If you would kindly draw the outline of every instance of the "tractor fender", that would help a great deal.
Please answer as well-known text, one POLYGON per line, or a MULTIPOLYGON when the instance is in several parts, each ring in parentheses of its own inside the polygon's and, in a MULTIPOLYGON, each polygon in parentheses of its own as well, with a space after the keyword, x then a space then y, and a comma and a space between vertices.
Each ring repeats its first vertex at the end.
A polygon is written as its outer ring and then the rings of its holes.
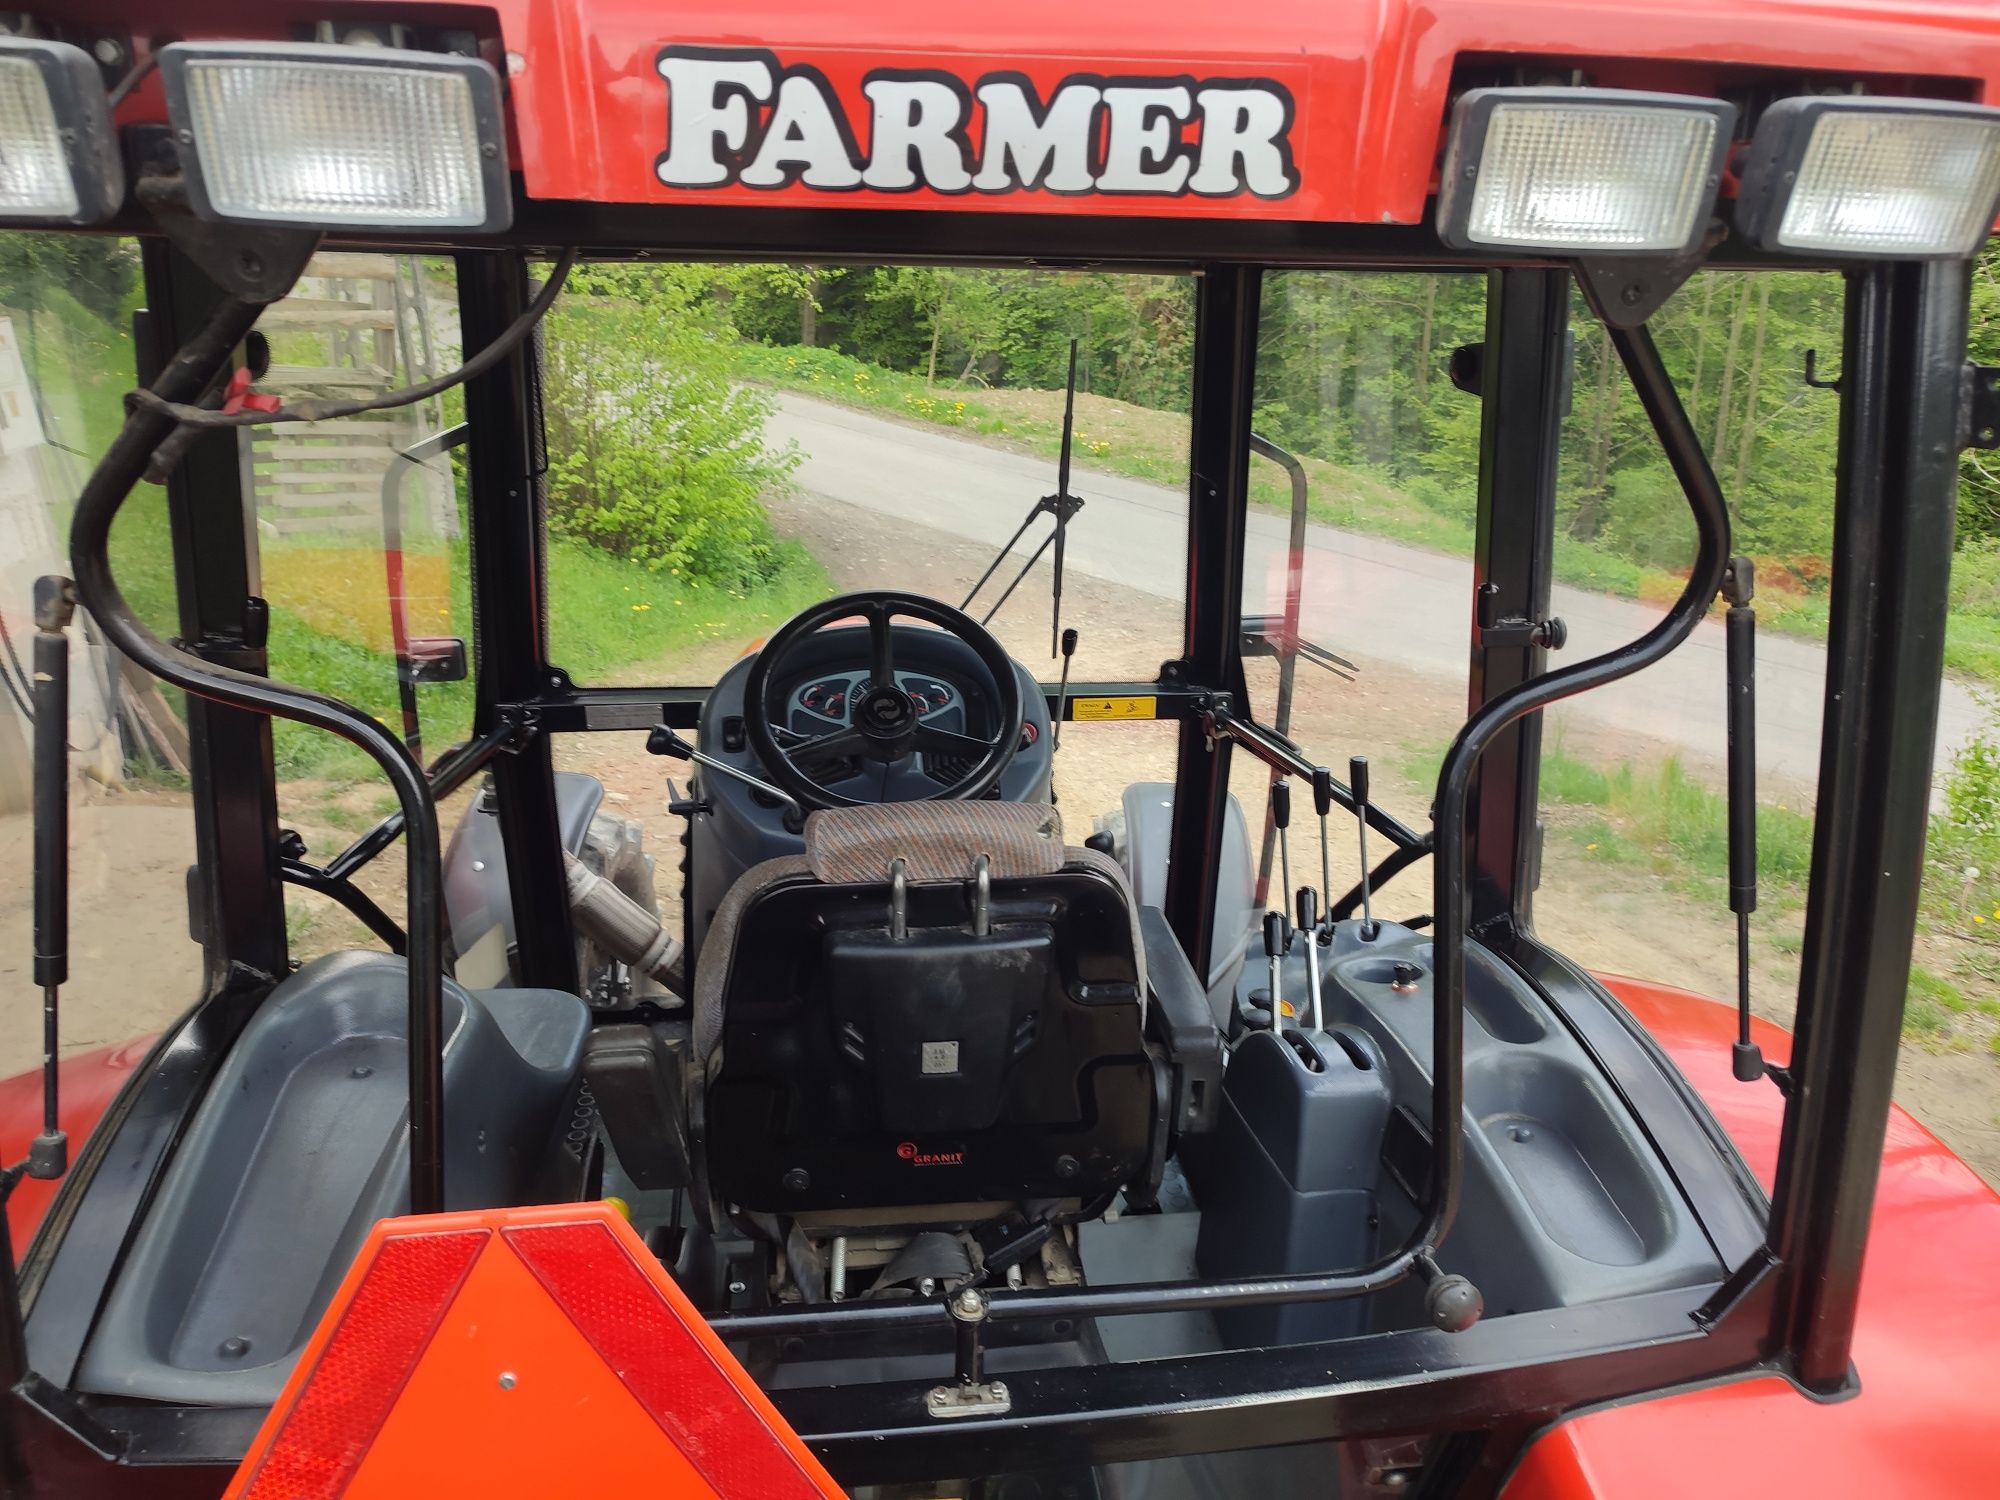
MULTIPOLYGON (((1772 1373, 1586 1409, 1561 1419, 1529 1443, 1502 1491, 1502 1500, 1655 1500, 1698 1493, 1710 1500, 1769 1500, 1770 1496, 1860 1497, 1988 1494, 2000 1462, 2000 1432, 1991 1420, 1996 1367, 1991 1329, 2000 1323, 2000 1279, 1979 1273, 2000 1243, 2000 1196, 1903 1109, 1892 1106, 1862 1280, 1852 1353, 1859 1391, 1843 1400, 1818 1400, 1772 1373)), ((1778 1152, 1784 1100, 1773 1086, 1736 1082, 1729 1065, 1735 1009, 1685 990, 1599 975, 1697 1090, 1769 1193, 1778 1152)), ((1759 1021, 1754 1034, 1769 1058, 1787 1058, 1792 1042, 1785 1030, 1759 1021)))

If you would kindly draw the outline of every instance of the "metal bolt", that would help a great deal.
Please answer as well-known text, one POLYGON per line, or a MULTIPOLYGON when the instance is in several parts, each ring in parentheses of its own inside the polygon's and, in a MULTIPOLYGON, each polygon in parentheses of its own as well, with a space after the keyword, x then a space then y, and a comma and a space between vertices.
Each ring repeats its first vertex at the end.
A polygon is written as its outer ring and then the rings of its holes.
POLYGON ((487 142, 482 142, 480 148, 481 154, 487 158, 491 158, 497 155, 497 145, 493 142, 489 141, 487 142))
POLYGON ((1075 1157, 1068 1154, 1060 1155, 1055 1164, 1056 1173, 1058 1177, 1067 1180, 1076 1177, 1081 1169, 1075 1157))
POLYGON ((518 76, 524 72, 527 66, 525 57, 519 52, 509 51, 505 58, 506 68, 509 76, 518 76))
POLYGON ((747 1291, 746 1283, 741 1280, 731 1280, 728 1285, 729 1292, 733 1295, 740 1295, 747 1291))
POLYGON ((1646 293, 1645 284, 1635 282, 1624 287, 1621 292, 1621 300, 1628 306, 1635 306, 1642 300, 1646 293))
POLYGON ((224 1358, 237 1359, 247 1354, 252 1346, 250 1340, 241 1336, 231 1336, 222 1341, 219 1347, 219 1352, 224 1358))
POLYGON ((960 1316, 969 1320, 976 1320, 983 1317, 985 1309, 984 1300, 977 1289, 968 1287, 960 1292, 956 1299, 956 1310, 960 1316))
POLYGON ((498 1384, 502 1390, 511 1390, 515 1388, 518 1382, 515 1373, 509 1371, 500 1373, 498 1384))
POLYGON ((95 41, 92 50, 96 60, 101 66, 109 67, 117 65, 123 61, 126 55, 123 47, 113 38, 105 37, 95 41))
POLYGON ((783 1186, 787 1191, 796 1193, 806 1191, 810 1185, 810 1178, 806 1169, 794 1167, 785 1172, 781 1180, 783 1186))
POLYGON ((176 131, 176 140, 182 145, 191 145, 194 141, 193 131, 184 128, 176 131))

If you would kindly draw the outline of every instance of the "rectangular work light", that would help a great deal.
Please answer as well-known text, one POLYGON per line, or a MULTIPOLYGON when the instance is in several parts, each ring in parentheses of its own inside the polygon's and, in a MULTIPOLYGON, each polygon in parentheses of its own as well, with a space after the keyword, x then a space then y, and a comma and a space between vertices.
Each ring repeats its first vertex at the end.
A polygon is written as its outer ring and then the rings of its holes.
POLYGON ((122 202, 124 184, 105 91, 97 66, 83 50, 65 43, 21 38, 0 38, 0 225, 97 224, 115 212, 122 202))
POLYGON ((1735 222, 1745 237, 1762 249, 1828 253, 1845 257, 1915 259, 1971 256, 1986 236, 2000 207, 2000 110, 1950 102, 1844 96, 1784 99, 1765 110, 1741 167, 1735 222))
POLYGON ((204 219, 382 230, 456 229, 488 232, 506 228, 511 218, 499 84, 494 68, 477 58, 385 48, 286 43, 176 43, 160 52, 161 71, 194 211, 204 219))
POLYGON ((1735 107, 1720 100, 1592 88, 1527 87, 1474 89, 1461 96, 1455 108, 1440 183, 1437 231, 1446 244, 1458 249, 1521 248, 1576 255, 1671 255, 1694 250, 1706 233, 1735 119, 1735 107))

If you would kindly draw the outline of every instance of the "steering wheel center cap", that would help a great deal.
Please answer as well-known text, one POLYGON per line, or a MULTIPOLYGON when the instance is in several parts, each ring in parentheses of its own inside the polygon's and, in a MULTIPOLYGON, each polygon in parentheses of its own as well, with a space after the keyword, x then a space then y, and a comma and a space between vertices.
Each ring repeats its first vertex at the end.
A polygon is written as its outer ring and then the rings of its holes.
POLYGON ((904 734, 914 727, 916 719, 915 706, 908 694, 897 688, 877 687, 864 697, 855 714, 856 726, 871 736, 891 736, 904 734))

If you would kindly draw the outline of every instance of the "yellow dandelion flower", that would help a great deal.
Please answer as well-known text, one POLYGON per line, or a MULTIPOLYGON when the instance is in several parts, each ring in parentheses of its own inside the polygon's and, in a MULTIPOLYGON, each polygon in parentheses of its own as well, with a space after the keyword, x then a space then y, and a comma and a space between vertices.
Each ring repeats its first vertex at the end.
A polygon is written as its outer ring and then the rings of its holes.
POLYGON ((1984 924, 1987 919, 1982 915, 1974 914, 1973 918, 1974 924, 1984 924))
POLYGON ((1587 851, 1596 851, 1599 847, 1598 843, 1592 842, 1586 845, 1587 851))

